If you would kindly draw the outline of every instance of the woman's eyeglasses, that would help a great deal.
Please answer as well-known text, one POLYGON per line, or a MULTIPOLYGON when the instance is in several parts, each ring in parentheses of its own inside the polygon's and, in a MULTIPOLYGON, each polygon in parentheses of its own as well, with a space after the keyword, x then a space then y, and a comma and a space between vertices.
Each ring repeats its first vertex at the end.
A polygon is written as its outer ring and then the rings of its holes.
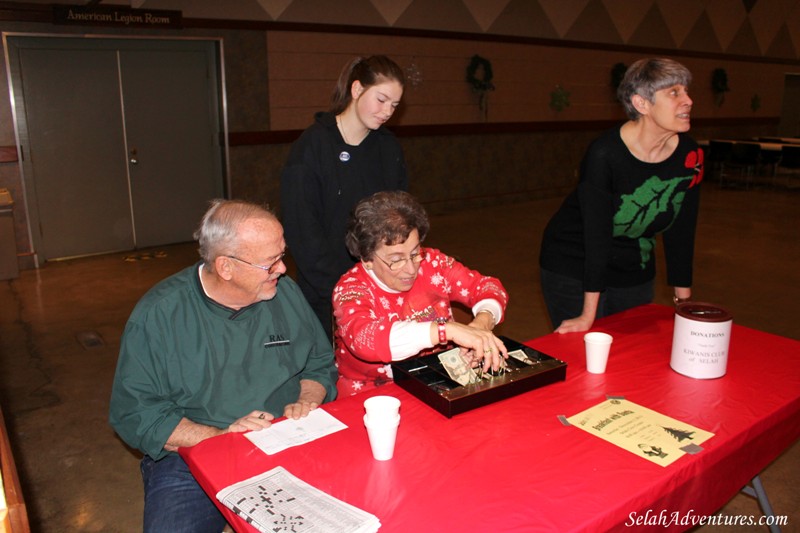
POLYGON ((374 256, 381 260, 392 272, 400 271, 410 260, 416 267, 423 261, 422 251, 416 253, 410 254, 409 257, 392 261, 387 261, 382 258, 376 254, 374 256))

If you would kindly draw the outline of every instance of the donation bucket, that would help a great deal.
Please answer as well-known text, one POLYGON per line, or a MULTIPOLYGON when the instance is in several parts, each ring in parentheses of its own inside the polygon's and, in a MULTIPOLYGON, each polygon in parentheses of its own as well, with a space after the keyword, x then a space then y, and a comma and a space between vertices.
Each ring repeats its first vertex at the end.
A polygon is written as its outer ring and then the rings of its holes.
POLYGON ((678 305, 676 309, 671 357, 670 365, 673 370, 688 377, 699 379, 712 379, 722 377, 726 372, 732 321, 732 317, 728 311, 714 304, 699 302, 686 302, 678 305))

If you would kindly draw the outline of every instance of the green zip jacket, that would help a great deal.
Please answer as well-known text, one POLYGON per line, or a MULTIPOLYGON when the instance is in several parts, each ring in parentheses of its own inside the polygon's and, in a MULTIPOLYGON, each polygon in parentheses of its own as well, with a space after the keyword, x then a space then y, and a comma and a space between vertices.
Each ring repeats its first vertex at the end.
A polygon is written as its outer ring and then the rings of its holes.
POLYGON ((335 399, 337 374, 330 342, 294 281, 286 275, 280 279, 276 296, 236 311, 220 305, 206 296, 200 284, 198 263, 162 281, 145 294, 132 312, 123 334, 110 403, 110 423, 126 443, 157 460, 168 454, 163 446, 183 417, 200 424, 223 428, 254 410, 264 410, 281 417, 286 405, 298 401, 301 379, 320 382, 327 389, 326 402, 335 399))

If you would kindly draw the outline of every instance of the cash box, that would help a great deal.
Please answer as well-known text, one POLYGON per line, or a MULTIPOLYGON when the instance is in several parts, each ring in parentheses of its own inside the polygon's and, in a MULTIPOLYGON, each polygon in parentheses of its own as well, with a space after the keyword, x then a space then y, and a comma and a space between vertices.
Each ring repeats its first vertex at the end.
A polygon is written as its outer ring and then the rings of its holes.
POLYGON ((486 405, 553 383, 565 380, 567 364, 565 362, 505 337, 501 337, 509 353, 520 349, 525 356, 521 358, 509 357, 506 362, 508 369, 493 376, 487 376, 474 383, 462 385, 450 378, 439 359, 438 352, 423 356, 392 363, 393 377, 396 384, 428 405, 449 418, 457 414, 486 405))

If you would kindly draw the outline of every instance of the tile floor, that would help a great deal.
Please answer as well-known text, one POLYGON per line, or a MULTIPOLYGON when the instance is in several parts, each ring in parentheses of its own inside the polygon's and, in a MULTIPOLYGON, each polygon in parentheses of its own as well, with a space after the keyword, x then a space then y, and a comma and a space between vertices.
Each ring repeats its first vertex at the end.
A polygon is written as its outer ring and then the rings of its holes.
MULTIPOLYGON (((195 245, 183 244, 137 253, 122 253, 50 263, 38 271, 23 271, 18 279, 0 283, 0 401, 11 436, 34 532, 132 532, 141 530, 142 494, 137 452, 127 449, 107 424, 108 401, 121 333, 134 303, 152 284, 196 260, 195 245)), ((697 243, 695 297, 729 307, 736 323, 800 340, 797 305, 800 300, 800 190, 784 188, 777 190, 726 190, 709 183, 704 187, 697 243)), ((474 268, 498 276, 512 295, 502 334, 522 340, 549 333, 538 285, 537 249, 544 224, 560 202, 558 198, 433 217, 428 244, 441 248, 474 268)), ((800 445, 794 445, 761 474, 776 513, 789 515, 788 531, 800 531, 800 499, 796 487, 800 466, 800 445)), ((756 501, 739 494, 721 511, 728 515, 759 515, 756 501)), ((663 282, 661 265, 656 302, 669 304, 670 292, 663 282)), ((705 527, 699 531, 732 533, 753 528, 705 527)))

